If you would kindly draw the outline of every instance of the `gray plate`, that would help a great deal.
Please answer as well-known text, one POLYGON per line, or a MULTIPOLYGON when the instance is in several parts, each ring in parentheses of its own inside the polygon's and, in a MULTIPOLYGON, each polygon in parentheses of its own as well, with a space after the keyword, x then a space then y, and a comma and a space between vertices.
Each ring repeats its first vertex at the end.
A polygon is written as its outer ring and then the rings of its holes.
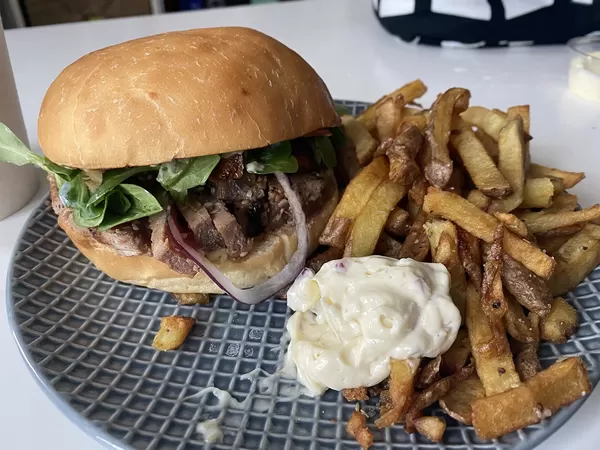
MULTIPOLYGON (((210 306, 177 306, 168 295, 157 291, 116 282, 97 270, 74 246, 58 226, 47 199, 30 217, 21 237, 8 278, 8 315, 19 347, 28 365, 45 392, 70 419, 110 448, 163 449, 198 449, 206 447, 195 430, 197 422, 217 416, 212 395, 198 400, 185 399, 208 385, 229 391, 238 400, 253 396, 243 410, 229 409, 223 422, 224 440, 213 449, 359 449, 358 444, 345 433, 345 426, 355 406, 344 401, 340 393, 330 392, 316 399, 302 397, 282 402, 277 400, 295 387, 289 380, 277 380, 272 394, 258 393, 257 380, 241 380, 240 375, 259 367, 272 374, 283 356, 280 342, 288 312, 285 302, 272 301, 253 307, 241 305, 224 296, 217 297, 210 306), (158 353, 150 346, 161 317, 174 314, 196 317, 197 324, 180 350, 158 353)), ((375 449, 462 449, 531 449, 545 439, 569 418, 581 404, 581 400, 547 420, 494 441, 481 441, 472 429, 446 417, 448 427, 442 444, 433 444, 417 434, 407 435, 400 426, 375 432, 375 449)), ((542 344, 540 358, 544 367, 565 356, 580 355, 588 366, 594 386, 600 378, 600 268, 567 297, 578 311, 580 326, 575 337, 565 345, 542 344)), ((365 410, 375 413, 374 404, 366 404, 365 410)), ((442 415, 436 407, 429 414, 442 415)), ((347 102, 352 109, 363 106, 347 102)))

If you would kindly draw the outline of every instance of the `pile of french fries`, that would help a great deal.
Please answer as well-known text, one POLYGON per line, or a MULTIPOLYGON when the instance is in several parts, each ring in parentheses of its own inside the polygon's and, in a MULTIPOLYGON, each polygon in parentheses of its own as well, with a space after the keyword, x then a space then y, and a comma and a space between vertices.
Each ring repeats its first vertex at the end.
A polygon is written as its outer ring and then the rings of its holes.
MULTIPOLYGON (((451 417, 473 427, 480 438, 493 439, 542 420, 592 391, 585 366, 580 358, 566 358, 543 370, 537 355, 540 341, 563 343, 577 330, 577 311, 560 296, 577 286, 600 262, 600 205, 578 210, 577 197, 566 192, 584 178, 584 174, 563 171, 532 163, 529 155, 530 121, 529 106, 516 106, 503 111, 470 105, 470 91, 454 87, 439 95, 429 110, 414 103, 428 89, 419 79, 378 100, 358 117, 343 116, 343 125, 349 141, 347 151, 339 158, 342 177, 349 180, 342 197, 319 241, 328 248, 320 262, 340 256, 360 257, 375 254, 443 263, 451 274, 451 296, 462 315, 463 325, 454 344, 446 353, 432 360, 391 361, 391 376, 379 386, 345 390, 343 395, 352 402, 379 395, 380 415, 375 424, 379 429, 402 423, 407 433, 419 432, 433 441, 442 440, 446 424, 443 417, 424 416, 424 409, 436 403, 451 417)), ((356 411, 346 429, 366 450, 374 438, 361 411, 356 411)))

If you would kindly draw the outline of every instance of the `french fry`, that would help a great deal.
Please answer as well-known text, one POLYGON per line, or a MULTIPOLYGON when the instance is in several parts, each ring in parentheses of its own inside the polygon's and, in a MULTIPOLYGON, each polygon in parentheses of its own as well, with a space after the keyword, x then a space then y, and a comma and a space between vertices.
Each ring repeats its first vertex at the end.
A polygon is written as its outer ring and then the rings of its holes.
POLYGON ((423 133, 424 133, 428 120, 428 115, 423 114, 421 115, 404 116, 401 121, 398 128, 397 134, 402 127, 410 125, 415 126, 423 133))
POLYGON ((425 133, 426 139, 426 143, 423 154, 423 165, 425 177, 433 185, 439 188, 445 187, 449 180, 453 169, 453 164, 450 158, 448 148, 448 142, 451 130, 452 118, 455 113, 459 113, 463 111, 467 108, 470 97, 470 93, 467 89, 451 88, 441 95, 437 99, 432 106, 427 127, 425 133))
POLYGON ((424 416, 413 419, 413 424, 417 432, 433 442, 440 442, 442 439, 446 428, 446 424, 445 420, 441 417, 437 416, 424 416))
POLYGON ((483 439, 493 439, 529 425, 537 423, 553 414, 562 407, 572 403, 591 392, 591 387, 587 372, 580 358, 572 357, 555 363, 547 369, 539 373, 519 387, 491 396, 477 399, 472 404, 473 426, 478 436, 483 439))
POLYGON ((505 287, 516 299, 519 303, 542 317, 549 313, 552 300, 552 295, 546 281, 533 273, 517 261, 505 253, 503 256, 502 277, 505 287))
POLYGON ((540 340, 536 329, 535 331, 530 322, 529 318, 525 316, 523 308, 512 295, 506 295, 507 310, 503 318, 503 319, 507 333, 516 340, 522 343, 534 343, 540 340))
POLYGON ((333 260, 341 258, 343 256, 343 252, 341 249, 334 247, 330 247, 322 252, 315 254, 308 259, 305 266, 317 273, 325 263, 333 260))
POLYGON ((358 257, 372 255, 376 246, 380 235, 391 211, 406 193, 406 188, 392 180, 387 180, 380 184, 373 193, 369 201, 365 206, 355 221, 344 251, 344 256, 358 257))
POLYGON ((515 118, 517 119, 509 120, 505 127, 500 130, 498 140, 499 151, 498 164, 498 168, 510 185, 512 189, 512 194, 505 198, 493 201, 490 208, 494 211, 510 212, 520 206, 523 200, 524 194, 526 152, 525 143, 523 137, 523 123, 520 117, 515 118))
POLYGON ((480 209, 484 211, 488 211, 487 210, 491 204, 492 199, 488 197, 480 191, 475 189, 476 190, 471 190, 467 196, 467 200, 480 209))
POLYGON ((429 184, 425 178, 421 176, 414 182, 408 193, 408 201, 407 210, 411 218, 414 220, 421 211, 423 204, 425 195, 426 195, 429 184))
POLYGON ((398 259, 405 258, 411 258, 417 261, 424 261, 428 254, 430 249, 429 242, 424 227, 427 217, 425 213, 421 210, 413 222, 399 253, 397 257, 398 259))
POLYGON ((600 218, 600 203, 589 208, 578 211, 554 213, 555 214, 543 214, 537 217, 530 219, 525 217, 524 221, 530 232, 534 234, 542 234, 560 228, 566 227, 596 220, 600 218))
POLYGON ((530 105, 519 105, 517 106, 509 107, 507 111, 506 117, 509 121, 519 116, 522 118, 524 132, 528 134, 530 133, 530 105))
POLYGON ((210 298, 208 294, 199 294, 173 293, 172 295, 179 304, 189 305, 200 304, 209 304, 210 298))
POLYGON ((159 330, 154 339, 152 346, 159 351, 168 351, 177 349, 183 344, 195 323, 195 319, 191 317, 175 316, 167 316, 161 319, 159 330))
POLYGON ((555 192, 554 184, 551 178, 545 177, 541 178, 528 178, 525 182, 522 202, 519 206, 519 208, 548 208, 552 203, 552 198, 555 192))
POLYGON ((424 225, 425 231, 429 241, 433 261, 443 264, 449 270, 451 283, 450 290, 450 295, 464 320, 465 314, 466 296, 466 281, 465 272, 459 257, 458 246, 458 234, 455 226, 452 222, 441 220, 431 220, 424 225))
POLYGON ((582 172, 570 172, 548 167, 542 165, 531 163, 529 167, 528 175, 533 178, 546 177, 561 178, 565 189, 571 189, 577 184, 585 178, 585 174, 582 172))
POLYGON ((573 236, 571 235, 565 235, 543 236, 537 236, 537 242, 538 246, 542 249, 548 254, 553 256, 559 249, 563 245, 573 236))
POLYGON ((417 164, 414 160, 421 146, 423 139, 421 132, 416 126, 409 125, 401 130, 397 138, 390 141, 385 153, 388 157, 390 166, 390 170, 389 175, 390 179, 404 186, 410 187, 421 172, 417 164))
POLYGON ((357 175, 350 183, 347 187, 341 199, 329 220, 319 240, 320 244, 340 248, 345 247, 347 237, 352 229, 355 219, 358 217, 373 193, 382 182, 387 179, 389 169, 389 165, 385 157, 377 157, 357 175))
MULTIPOLYGON (((502 325, 502 319, 508 307, 503 293, 501 273, 503 264, 502 259, 503 252, 502 245, 504 233, 504 224, 499 224, 494 233, 493 241, 489 249, 484 258, 484 267, 481 291, 481 309, 487 318, 490 328, 495 336, 495 342, 499 345, 503 345, 507 344, 504 327, 502 325)), ((499 352, 504 349, 498 348, 499 352)))
POLYGON ((507 113, 499 109, 495 108, 494 107, 491 111, 494 113, 499 115, 505 118, 507 118, 507 113))
POLYGON ((348 422, 346 428, 347 433, 357 441, 363 450, 368 450, 373 444, 373 434, 366 425, 366 416, 359 410, 355 410, 348 422))
POLYGON ((564 192, 554 196, 552 203, 543 213, 556 213, 568 211, 575 211, 578 206, 578 201, 577 196, 564 192))
POLYGON ((342 390, 342 393, 345 399, 350 402, 357 401, 364 401, 369 399, 368 392, 366 387, 360 387, 358 388, 347 388, 342 390))
POLYGON ((441 379, 419 393, 410 406, 406 415, 404 428, 407 433, 411 433, 415 432, 414 421, 416 418, 421 416, 423 410, 437 401, 441 397, 446 394, 458 383, 463 380, 468 378, 474 371, 474 366, 471 364, 462 368, 454 374, 441 379))
POLYGON ((471 346, 471 350, 474 357, 477 373, 488 396, 496 394, 518 386, 521 382, 516 372, 511 352, 506 339, 506 335, 500 335, 493 332, 481 308, 481 297, 480 293, 473 283, 469 282, 467 286, 467 309, 466 320, 471 346))
POLYGON ((401 250, 402 244, 384 231, 379 237, 375 250, 375 254, 381 255, 389 257, 395 258, 399 255, 401 250))
POLYGON ((506 116, 479 106, 471 106, 460 115, 467 122, 478 127, 491 137, 494 141, 498 142, 499 138, 500 130, 505 127, 508 122, 508 120, 506 116))
POLYGON ((392 359, 390 362, 390 384, 388 392, 388 396, 389 403, 385 409, 381 411, 380 416, 374 423, 379 428, 389 427, 400 421, 405 414, 407 410, 414 391, 415 378, 419 367, 419 360, 396 360, 392 359))
POLYGON ((442 356, 438 356, 431 360, 424 366, 419 371, 416 383, 417 388, 423 389, 429 386, 439 379, 440 369, 442 360, 442 356))
POLYGON ((526 381, 532 378, 542 370, 541 364, 538 357, 537 350, 537 346, 529 343, 523 345, 521 350, 519 351, 515 360, 515 366, 518 374, 522 381, 526 381))
POLYGON ((442 355, 441 370, 444 375, 451 375, 455 373, 467 364, 471 352, 471 348, 467 329, 461 328, 458 332, 456 339, 450 348, 442 355))
POLYGON ((342 116, 342 124, 345 134, 354 144, 358 163, 362 166, 370 162, 377 147, 378 143, 371 135, 368 130, 363 124, 351 116, 342 116))
POLYGON ((578 320, 577 313, 573 307, 565 300, 561 297, 558 297, 553 300, 550 312, 547 316, 541 319, 540 326, 540 335, 543 340, 558 343, 566 343, 568 339, 575 331, 578 325, 578 320))
POLYGON ((458 421, 468 425, 472 425, 472 409, 471 405, 474 400, 485 397, 485 391, 481 382, 475 373, 470 376, 470 377, 458 383, 446 394, 439 399, 439 404, 446 414, 458 421))
POLYGON ((376 127, 376 111, 378 106, 389 98, 395 98, 400 94, 404 99, 405 104, 409 104, 426 93, 427 88, 421 80, 417 79, 403 86, 391 93, 381 98, 377 102, 366 109, 357 119, 369 130, 374 130, 376 127))
POLYGON ((460 259, 465 270, 471 280, 475 283, 477 287, 480 287, 482 282, 481 253, 480 243, 479 239, 460 227, 457 227, 458 241, 458 248, 460 259))
POLYGON ((494 217, 504 224, 507 229, 517 235, 524 238, 529 238, 529 233, 527 228, 524 222, 514 215, 509 213, 499 212, 493 213, 494 217))
POLYGON ((387 233, 395 237, 401 237, 405 236, 407 231, 407 227, 409 223, 409 215, 407 211, 399 207, 395 207, 390 213, 386 222, 384 229, 387 233))
POLYGON ((468 128, 464 128, 458 134, 454 134, 449 138, 457 151, 475 186, 484 194, 489 197, 496 198, 502 198, 512 193, 512 189, 508 182, 504 177, 486 151, 483 145, 476 137, 472 130, 468 128))
MULTIPOLYGON (((430 189, 425 197, 423 208, 425 212, 445 218, 453 222, 475 236, 489 243, 493 242, 493 234, 498 224, 497 219, 481 210, 467 200, 453 193, 430 189)), ((554 259, 544 253, 529 242, 507 231, 504 235, 503 247, 504 251, 535 273, 543 278, 549 278, 553 271, 555 263, 554 259)))
POLYGON ((496 162, 498 158, 499 151, 497 141, 495 140, 481 129, 477 128, 474 132, 477 139, 481 142, 489 156, 496 162))
POLYGON ((401 95, 397 95, 396 97, 388 98, 376 107, 376 128, 378 137, 380 142, 395 137, 397 128, 402 118, 404 103, 404 97, 401 95))

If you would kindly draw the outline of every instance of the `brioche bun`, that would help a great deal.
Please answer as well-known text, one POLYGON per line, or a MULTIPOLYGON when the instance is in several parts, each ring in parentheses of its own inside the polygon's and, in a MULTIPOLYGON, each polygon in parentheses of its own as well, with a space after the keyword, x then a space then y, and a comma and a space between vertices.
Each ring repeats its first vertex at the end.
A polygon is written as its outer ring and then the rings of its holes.
POLYGON ((225 27, 172 32, 129 41, 93 52, 79 59, 63 70, 47 91, 41 107, 38 124, 39 142, 46 156, 56 164, 83 169, 106 169, 157 164, 183 158, 260 148, 269 144, 300 137, 318 129, 339 125, 339 119, 326 86, 310 65, 296 53, 278 41, 255 30, 237 27, 225 27))
MULTIPOLYGON (((101 243, 73 225, 72 220, 65 220, 66 216, 59 215, 59 224, 78 248, 97 268, 116 280, 157 289, 173 293, 223 293, 202 271, 193 276, 186 276, 174 271, 165 264, 150 256, 122 256, 111 247, 101 243)), ((294 227, 286 226, 273 233, 266 234, 261 242, 255 246, 247 256, 238 260, 230 260, 225 258, 221 261, 212 261, 236 286, 242 288, 251 287, 268 279, 280 271, 287 263, 297 248, 297 239, 294 227)), ((336 189, 320 210, 307 221, 309 233, 309 252, 313 252, 318 247, 318 239, 338 201, 338 193, 336 189)))

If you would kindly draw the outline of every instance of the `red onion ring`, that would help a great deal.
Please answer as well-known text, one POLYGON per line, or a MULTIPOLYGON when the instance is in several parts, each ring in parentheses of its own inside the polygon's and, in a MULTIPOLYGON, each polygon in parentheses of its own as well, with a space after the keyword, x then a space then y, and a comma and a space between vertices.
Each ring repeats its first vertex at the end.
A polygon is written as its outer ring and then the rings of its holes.
POLYGON ((200 252, 189 245, 185 240, 175 222, 173 215, 169 214, 168 219, 168 227, 175 241, 184 252, 203 269, 210 279, 235 300, 248 305, 258 304, 270 298, 282 289, 290 285, 302 270, 305 265, 308 254, 308 231, 304 212, 298 196, 292 188, 288 178, 285 174, 276 171, 275 176, 282 187, 287 198, 294 218, 298 244, 297 248, 291 259, 281 271, 266 281, 251 288, 241 289, 237 287, 213 264, 200 252))

